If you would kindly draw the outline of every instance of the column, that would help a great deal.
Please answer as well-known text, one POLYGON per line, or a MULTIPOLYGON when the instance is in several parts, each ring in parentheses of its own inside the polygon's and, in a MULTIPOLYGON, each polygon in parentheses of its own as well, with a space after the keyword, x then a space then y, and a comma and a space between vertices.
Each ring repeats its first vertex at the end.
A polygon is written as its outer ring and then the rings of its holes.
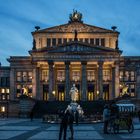
POLYGON ((137 99, 140 99, 140 65, 138 64, 136 68, 136 95, 137 99))
POLYGON ((32 81, 33 87, 33 98, 36 98, 37 100, 41 100, 41 94, 43 93, 40 93, 40 76, 39 67, 35 67, 33 70, 33 83, 32 81))
POLYGON ((98 86, 99 94, 99 98, 103 98, 103 61, 99 61, 98 64, 98 86))
POLYGON ((82 100, 85 101, 87 100, 87 75, 86 68, 87 62, 82 62, 82 92, 81 97, 82 95, 82 100))
POLYGON ((49 66, 49 99, 50 101, 54 99, 53 91, 54 89, 54 71, 53 67, 54 63, 51 61, 48 62, 49 66))
POLYGON ((116 61, 115 64, 115 98, 119 96, 120 94, 120 84, 119 71, 119 61, 116 61))
POLYGON ((68 101, 70 100, 70 94, 69 96, 70 86, 70 72, 69 68, 70 62, 65 62, 65 100, 68 101))
POLYGON ((110 98, 111 100, 115 98, 115 66, 113 66, 112 69, 112 95, 111 93, 110 98))
POLYGON ((16 95, 15 87, 16 89, 15 85, 16 87, 15 80, 16 80, 15 71, 13 68, 11 68, 10 73, 10 100, 14 100, 16 96, 16 95))

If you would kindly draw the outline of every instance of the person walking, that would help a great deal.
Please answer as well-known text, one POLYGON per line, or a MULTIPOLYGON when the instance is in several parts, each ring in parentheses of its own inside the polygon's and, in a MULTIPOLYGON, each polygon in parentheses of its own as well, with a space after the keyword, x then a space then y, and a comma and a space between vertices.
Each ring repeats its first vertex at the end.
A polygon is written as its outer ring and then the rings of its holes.
POLYGON ((104 127, 104 134, 108 134, 108 131, 107 130, 110 117, 110 112, 108 104, 107 106, 106 104, 103 111, 103 115, 104 127))
POLYGON ((67 110, 65 113, 64 111, 62 115, 61 113, 61 120, 60 127, 59 136, 59 140, 61 140, 62 134, 63 132, 63 140, 66 140, 67 133, 66 135, 67 131, 67 129, 69 116, 69 112, 67 110))

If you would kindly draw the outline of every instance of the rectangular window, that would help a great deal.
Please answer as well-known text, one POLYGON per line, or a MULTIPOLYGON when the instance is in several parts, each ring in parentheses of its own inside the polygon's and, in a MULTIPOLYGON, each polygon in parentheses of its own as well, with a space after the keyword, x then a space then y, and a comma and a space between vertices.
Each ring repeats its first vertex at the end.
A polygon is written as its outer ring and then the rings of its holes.
POLYGON ((67 43, 67 38, 64 38, 63 41, 63 43, 67 43))
POLYGON ((62 39, 60 38, 58 38, 58 45, 62 44, 62 39))
POLYGON ((91 81, 90 82, 95 80, 95 71, 93 70, 88 70, 87 73, 87 81, 91 81))
POLYGON ((49 38, 47 38, 47 47, 50 47, 51 45, 51 39, 49 38))
POLYGON ((56 46, 56 38, 52 38, 52 46, 56 46))
POLYGON ((130 73, 130 79, 131 81, 135 81, 135 73, 136 72, 132 71, 130 73))
POLYGON ((47 82, 49 79, 49 71, 47 70, 42 70, 42 81, 43 81, 47 82))
POLYGON ((57 73, 57 81, 60 81, 61 82, 65 80, 65 71, 63 70, 58 70, 57 73))
POLYGON ((101 38, 101 46, 105 46, 105 39, 103 38, 101 38))
POLYGON ((120 71, 120 77, 119 75, 120 81, 123 81, 123 76, 124 78, 123 71, 120 71))
POLYGON ((28 81, 31 82, 32 82, 32 72, 28 72, 28 81))
POLYGON ((42 45, 42 38, 39 38, 39 46, 41 49, 42 45))
POLYGON ((130 72, 126 71, 125 70, 124 81, 129 81, 129 73, 130 72))
POLYGON ((99 38, 96 38, 95 41, 95 45, 99 46, 99 38))
POLYGON ((93 45, 94 45, 94 38, 91 38, 90 40, 90 44, 93 45))
POLYGON ((89 43, 88 40, 88 38, 85 38, 85 43, 89 43))
POLYGON ((1 86, 4 87, 6 86, 6 77, 1 77, 1 86))
POLYGON ((103 70, 103 79, 104 81, 108 81, 112 79, 111 78, 110 72, 111 74, 110 70, 103 70))
POLYGON ((27 72, 23 72, 22 78, 23 76, 23 81, 26 82, 27 80, 27 72))
POLYGON ((83 42, 83 38, 79 38, 79 41, 82 42, 83 42))
POLYGON ((135 85, 133 84, 130 85, 131 92, 131 96, 135 96, 135 85))
POLYGON ((72 80, 76 82, 76 81, 80 81, 80 71, 72 71, 72 80))
POLYGON ((22 80, 22 73, 21 72, 17 72, 16 74, 16 78, 17 82, 21 82, 22 80))
POLYGON ((7 87, 6 92, 6 93, 10 93, 10 91, 7 87))
POLYGON ((3 87, 1 90, 1 93, 5 93, 5 89, 3 87))
POLYGON ((72 42, 73 41, 72 38, 69 38, 69 42, 72 42))

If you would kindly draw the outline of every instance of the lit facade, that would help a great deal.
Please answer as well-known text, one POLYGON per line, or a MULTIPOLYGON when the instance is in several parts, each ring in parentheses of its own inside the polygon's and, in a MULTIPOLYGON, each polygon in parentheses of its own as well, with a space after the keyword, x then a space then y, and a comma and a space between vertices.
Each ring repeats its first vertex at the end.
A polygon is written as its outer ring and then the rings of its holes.
MULTIPOLYGON (((24 94, 38 100, 53 101, 70 101, 70 97, 69 92, 72 84, 76 84, 79 92, 79 101, 92 101, 97 100, 101 98, 105 100, 111 100, 118 97, 122 96, 123 94, 127 94, 138 99, 140 98, 140 57, 136 57, 122 56, 122 52, 123 51, 119 50, 118 41, 119 33, 114 26, 111 30, 90 25, 83 23, 82 19, 82 15, 75 10, 74 13, 70 15, 70 21, 65 24, 45 29, 41 29, 37 26, 35 31, 32 32, 33 40, 33 47, 29 52, 30 56, 12 56, 8 59, 10 66, 7 71, 8 73, 7 77, 9 77, 10 81, 9 92, 7 86, 4 90, 1 85, 1 97, 5 89, 11 97, 5 97, 6 99, 10 99, 11 101, 18 100, 17 96, 18 97, 24 94)), ((1 76, 1 80, 4 76, 1 76)))

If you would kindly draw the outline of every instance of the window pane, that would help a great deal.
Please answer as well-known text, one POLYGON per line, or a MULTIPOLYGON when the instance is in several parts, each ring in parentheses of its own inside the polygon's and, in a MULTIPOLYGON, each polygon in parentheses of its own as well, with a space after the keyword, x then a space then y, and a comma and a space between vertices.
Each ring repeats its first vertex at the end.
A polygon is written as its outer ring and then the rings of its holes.
POLYGON ((99 38, 97 38, 96 37, 95 44, 99 46, 99 38))
POLYGON ((101 38, 101 46, 105 46, 105 39, 103 38, 101 38))
POLYGON ((58 44, 62 44, 62 39, 60 38, 58 38, 58 44))
POLYGON ((49 38, 47 38, 47 47, 50 47, 51 45, 51 39, 49 38))
POLYGON ((56 38, 52 38, 52 46, 56 46, 56 38))

